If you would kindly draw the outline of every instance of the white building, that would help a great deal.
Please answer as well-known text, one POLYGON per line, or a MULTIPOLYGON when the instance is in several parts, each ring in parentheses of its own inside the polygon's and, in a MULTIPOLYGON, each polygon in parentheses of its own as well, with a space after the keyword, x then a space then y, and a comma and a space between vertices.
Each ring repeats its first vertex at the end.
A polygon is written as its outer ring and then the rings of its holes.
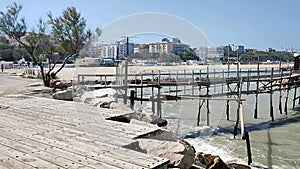
POLYGON ((200 57, 198 58, 201 60, 213 59, 217 59, 215 60, 219 59, 224 56, 224 48, 222 47, 207 46, 205 47, 199 47, 195 49, 196 55, 200 57))
MULTIPOLYGON (((127 43, 119 42, 113 42, 115 43, 105 44, 100 44, 93 46, 92 47, 90 50, 94 56, 102 58, 107 58, 119 59, 127 57, 127 43), (117 58, 117 54, 120 57, 118 58, 117 58)), ((132 55, 134 52, 134 44, 132 43, 128 43, 128 55, 132 55)))
POLYGON ((176 53, 184 51, 189 49, 189 46, 180 42, 181 41, 177 38, 173 38, 173 40, 171 43, 167 38, 163 38, 161 42, 158 42, 149 44, 149 53, 176 53))

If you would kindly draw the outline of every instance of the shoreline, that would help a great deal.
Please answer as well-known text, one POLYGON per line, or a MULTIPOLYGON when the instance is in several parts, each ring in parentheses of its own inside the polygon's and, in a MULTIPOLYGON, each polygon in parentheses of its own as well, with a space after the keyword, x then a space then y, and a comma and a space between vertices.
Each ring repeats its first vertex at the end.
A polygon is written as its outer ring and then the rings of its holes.
MULTIPOLYGON (((228 65, 181 65, 177 66, 129 66, 128 69, 128 73, 132 74, 151 73, 153 70, 154 72, 161 71, 174 71, 195 70, 205 70, 208 68, 211 70, 225 70, 225 72, 228 68, 228 65)), ((112 74, 116 74, 116 67, 75 67, 71 68, 65 67, 57 74, 58 79, 65 80, 77 80, 77 75, 80 74, 106 74, 110 75, 112 74)), ((20 75, 25 71, 25 67, 20 69, 4 69, 4 73, 7 73, 20 75)), ((257 64, 242 64, 241 66, 240 64, 240 69, 257 69, 257 64)), ((271 68, 279 68, 279 64, 260 64, 260 69, 271 68)), ((293 65, 292 61, 291 63, 285 63, 281 64, 281 67, 289 67, 293 66, 293 65)), ((230 70, 236 70, 237 66, 238 65, 230 65, 230 70)), ((33 68, 38 72, 39 68, 33 68)), ((54 69, 57 70, 58 68, 54 69)))
MULTIPOLYGON (((140 75, 142 73, 148 73, 162 71, 174 71, 195 70, 205 70, 208 68, 211 70, 226 70, 228 69, 228 65, 183 65, 179 66, 129 66, 128 69, 128 73, 132 74, 136 74, 140 75)), ((116 74, 116 67, 76 67, 74 68, 65 68, 60 72, 57 75, 59 79, 68 80, 77 80, 77 75, 80 74, 116 74)), ((279 68, 279 64, 260 64, 260 69, 271 68, 279 68)), ((240 65, 240 69, 257 69, 257 65, 250 64, 248 65, 240 65)), ((294 65, 290 63, 286 63, 281 65, 281 67, 289 67, 294 65)), ((237 66, 238 65, 230 65, 230 70, 236 70, 237 66)))

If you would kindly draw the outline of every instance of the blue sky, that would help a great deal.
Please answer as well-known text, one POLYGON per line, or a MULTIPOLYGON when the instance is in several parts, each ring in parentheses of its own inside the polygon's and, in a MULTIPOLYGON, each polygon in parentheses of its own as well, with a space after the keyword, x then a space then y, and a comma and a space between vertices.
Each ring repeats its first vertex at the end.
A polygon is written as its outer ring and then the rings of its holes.
POLYGON ((63 10, 70 6, 76 7, 87 20, 89 27, 93 28, 98 27, 102 27, 113 21, 122 17, 138 13, 149 12, 161 12, 177 16, 184 19, 199 28, 211 42, 215 46, 230 44, 239 44, 249 48, 256 48, 262 50, 269 47, 272 47, 278 50, 283 50, 291 47, 300 49, 300 9, 300 0, 206 0, 84 0, 44 0, 40 1, 36 0, 1 0, 0 7, 0 11, 5 11, 7 6, 14 2, 23 5, 23 9, 20 15, 25 17, 29 27, 33 27, 40 17, 46 18, 46 13, 50 11, 57 16, 61 14, 63 10))

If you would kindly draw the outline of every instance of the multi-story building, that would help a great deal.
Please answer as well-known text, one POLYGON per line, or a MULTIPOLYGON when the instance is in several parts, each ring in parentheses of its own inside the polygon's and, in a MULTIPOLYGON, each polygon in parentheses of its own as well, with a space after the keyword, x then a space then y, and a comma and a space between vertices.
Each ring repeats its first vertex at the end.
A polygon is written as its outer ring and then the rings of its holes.
POLYGON ((163 42, 151 43, 149 45, 149 53, 171 53, 173 48, 173 46, 172 42, 166 41, 161 41, 163 42))
POLYGON ((160 42, 158 42, 149 44, 149 53, 176 53, 184 51, 190 48, 189 47, 189 46, 180 42, 181 41, 177 38, 173 38, 173 41, 171 42, 166 38, 165 38, 160 42))
POLYGON ((145 57, 149 56, 150 52, 149 54, 149 45, 147 44, 135 44, 134 47, 134 53, 137 53, 143 57, 145 57))
POLYGON ((238 52, 240 54, 245 52, 244 46, 238 45, 237 46, 233 44, 230 44, 224 47, 224 52, 229 53, 238 52))
POLYGON ((200 57, 199 58, 200 60, 215 59, 219 59, 224 56, 224 47, 204 46, 206 47, 199 47, 195 49, 196 55, 200 57))
POLYGON ((102 44, 94 46, 90 49, 92 52, 92 53, 96 54, 97 57, 105 58, 109 58, 120 59, 127 57, 127 45, 128 47, 128 55, 132 55, 134 52, 134 44, 132 43, 127 43, 129 44, 122 42, 113 42, 115 43, 107 44, 102 44), (117 56, 118 54, 118 58, 117 56))

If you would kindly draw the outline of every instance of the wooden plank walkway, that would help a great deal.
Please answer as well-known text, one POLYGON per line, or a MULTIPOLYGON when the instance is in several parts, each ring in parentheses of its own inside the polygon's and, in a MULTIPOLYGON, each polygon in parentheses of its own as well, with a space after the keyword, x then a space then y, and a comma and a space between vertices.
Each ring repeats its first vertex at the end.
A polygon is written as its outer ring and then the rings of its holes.
POLYGON ((61 101, 51 99, 22 96, 23 97, 0 97, 0 168, 63 168, 165 168, 169 160, 135 151, 124 148, 123 146, 136 142, 135 138, 159 130, 157 126, 150 127, 107 120, 109 118, 129 114, 127 112, 105 109, 98 109, 81 103, 61 101))

